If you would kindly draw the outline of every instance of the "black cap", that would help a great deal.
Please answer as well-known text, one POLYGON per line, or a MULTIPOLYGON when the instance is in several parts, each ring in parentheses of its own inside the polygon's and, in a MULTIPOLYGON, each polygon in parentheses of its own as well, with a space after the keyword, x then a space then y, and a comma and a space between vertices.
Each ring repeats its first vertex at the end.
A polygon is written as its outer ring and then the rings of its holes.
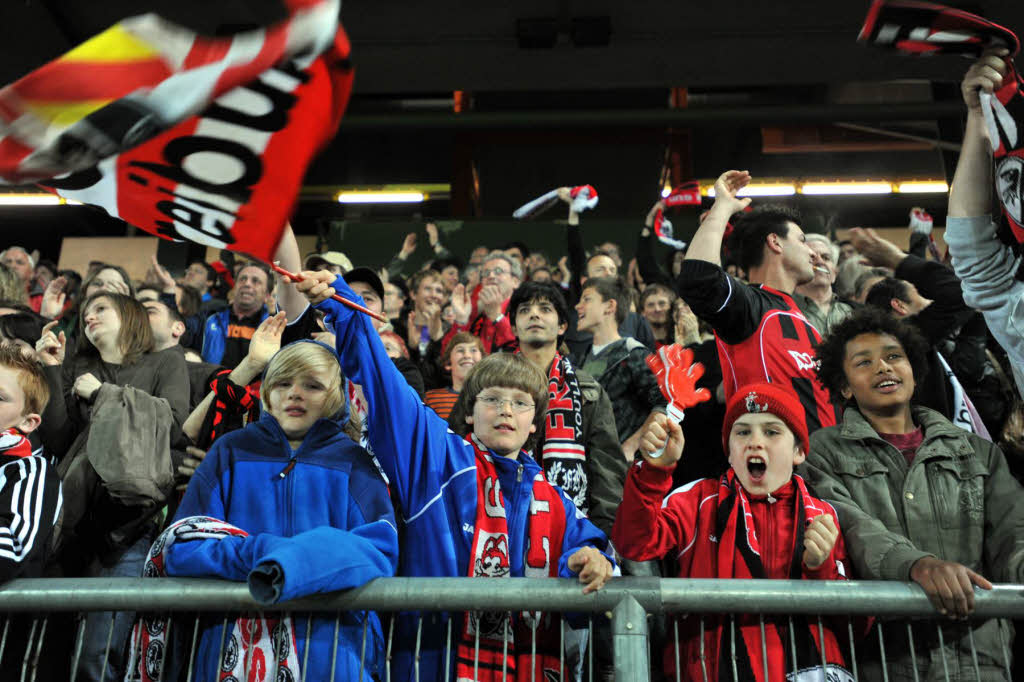
POLYGON ((345 282, 350 285, 356 282, 361 282, 369 284, 383 302, 385 295, 384 287, 381 279, 372 269, 365 267, 357 267, 342 275, 345 282))

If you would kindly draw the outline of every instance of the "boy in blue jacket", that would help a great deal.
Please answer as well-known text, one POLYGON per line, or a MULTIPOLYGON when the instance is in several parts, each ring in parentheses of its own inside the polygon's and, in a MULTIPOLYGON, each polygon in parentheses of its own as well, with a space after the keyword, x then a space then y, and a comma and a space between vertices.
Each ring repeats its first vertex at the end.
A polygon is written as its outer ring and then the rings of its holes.
MULTIPOLYGON (((147 566, 147 574, 162 567, 169 576, 214 577, 247 582, 256 600, 271 603, 358 586, 378 577, 393 576, 397 560, 398 540, 393 511, 384 481, 368 453, 343 433, 346 411, 338 356, 329 346, 313 341, 300 341, 284 347, 269 362, 260 391, 264 411, 259 421, 217 439, 196 471, 176 515, 176 523, 158 540, 147 566)), ((357 680, 369 680, 383 669, 383 640, 378 616, 371 612, 342 613, 334 664, 335 618, 286 619, 280 624, 247 621, 246 627, 269 634, 277 647, 262 645, 236 624, 229 623, 221 660, 216 661, 222 637, 220 621, 205 630, 196 656, 196 680, 208 680, 216 669, 229 673, 262 657, 267 670, 295 667, 301 661, 301 676, 290 670, 295 679, 332 680, 357 680), (365 660, 361 663, 365 621, 367 621, 365 660)))
MULTIPOLYGON (((587 593, 601 588, 613 573, 607 537, 577 510, 570 499, 559 489, 547 483, 539 466, 523 449, 545 415, 548 392, 547 377, 519 355, 495 354, 478 363, 467 377, 452 416, 454 432, 410 389, 387 355, 369 319, 330 298, 336 291, 346 299, 363 302, 339 277, 327 272, 305 272, 298 286, 333 324, 344 374, 362 387, 369 406, 368 439, 390 482, 406 527, 398 572, 404 576, 578 578, 587 593)), ((510 619, 504 614, 467 614, 451 619, 454 663, 443 655, 448 643, 448 614, 424 614, 420 632, 417 617, 398 617, 393 670, 395 680, 412 679, 416 641, 420 637, 419 677, 425 680, 453 679, 501 680, 503 669, 513 679, 531 679, 531 616, 522 614, 510 619)), ((538 654, 532 663, 537 680, 559 675, 559 621, 545 617, 537 625, 538 654)))

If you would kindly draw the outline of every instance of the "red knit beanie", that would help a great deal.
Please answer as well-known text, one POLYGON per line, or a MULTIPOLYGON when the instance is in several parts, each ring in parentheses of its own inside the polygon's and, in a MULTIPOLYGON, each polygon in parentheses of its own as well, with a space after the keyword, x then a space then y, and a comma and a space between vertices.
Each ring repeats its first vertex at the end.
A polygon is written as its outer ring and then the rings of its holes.
POLYGON ((794 393, 777 385, 764 383, 766 384, 750 384, 740 387, 733 395, 727 403, 722 435, 725 452, 729 452, 728 441, 732 426, 740 416, 750 413, 768 413, 779 417, 793 432, 797 444, 801 446, 806 455, 809 451, 809 442, 803 407, 794 393))

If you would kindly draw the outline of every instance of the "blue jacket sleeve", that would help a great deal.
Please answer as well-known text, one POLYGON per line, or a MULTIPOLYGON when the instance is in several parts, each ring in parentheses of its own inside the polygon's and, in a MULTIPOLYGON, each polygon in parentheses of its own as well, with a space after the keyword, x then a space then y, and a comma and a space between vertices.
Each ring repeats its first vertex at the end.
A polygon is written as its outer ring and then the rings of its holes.
POLYGON ((284 540, 265 555, 258 556, 254 570, 248 576, 250 591, 254 598, 263 603, 272 603, 359 586, 375 578, 393 576, 397 566, 398 538, 393 511, 385 484, 378 473, 354 469, 349 481, 348 529, 322 526, 284 540))
MULTIPOLYGON (((258 556, 264 555, 285 539, 269 534, 244 537, 227 536, 220 539, 200 540, 174 543, 166 550, 165 569, 169 576, 190 577, 217 577, 240 582, 245 581, 258 556)), ((174 521, 193 516, 205 516, 225 520, 226 513, 221 495, 222 484, 219 461, 224 455, 225 448, 216 442, 194 474, 176 514, 174 521)))
MULTIPOLYGON (((413 518, 440 494, 443 485, 458 475, 473 475, 475 461, 472 449, 462 438, 449 430, 446 422, 422 403, 388 356, 369 318, 346 307, 331 298, 316 306, 326 313, 327 322, 333 324, 338 352, 345 375, 362 388, 368 404, 368 434, 370 444, 397 495, 406 520, 413 518)), ((332 285, 341 296, 359 303, 363 302, 339 276, 332 285)))
POLYGON ((559 489, 565 513, 566 525, 562 546, 562 551, 559 561, 558 576, 565 578, 574 578, 579 575, 568 568, 568 560, 577 551, 586 546, 594 547, 600 551, 617 570, 616 563, 607 536, 582 514, 564 492, 559 489))

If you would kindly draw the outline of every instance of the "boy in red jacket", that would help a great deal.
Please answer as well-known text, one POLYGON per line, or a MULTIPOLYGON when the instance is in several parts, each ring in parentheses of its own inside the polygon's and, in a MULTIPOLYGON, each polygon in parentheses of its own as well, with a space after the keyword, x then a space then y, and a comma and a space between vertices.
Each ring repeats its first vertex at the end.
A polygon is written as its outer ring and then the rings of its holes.
MULTIPOLYGON (((639 562, 676 554, 681 578, 846 579, 846 554, 834 509, 809 494, 803 480, 792 469, 807 457, 808 437, 800 403, 794 394, 772 384, 753 384, 738 389, 728 403, 723 428, 723 439, 731 467, 720 480, 700 479, 671 492, 672 472, 682 453, 684 441, 680 425, 661 414, 648 424, 639 442, 643 459, 630 470, 613 530, 613 542, 622 556, 639 562), (649 455, 664 447, 661 457, 649 455)), ((835 637, 826 624, 823 645, 817 627, 795 616, 792 643, 787 618, 765 617, 764 653, 759 618, 742 614, 737 616, 736 663, 740 680, 785 680, 792 671, 792 646, 796 649, 799 672, 821 680, 822 644, 828 665, 826 680, 851 680, 835 637)), ((727 616, 705 615, 702 644, 699 617, 682 618, 679 623, 681 679, 720 679, 732 666, 732 642, 727 616)), ((666 675, 675 677, 676 654, 673 644, 667 645, 664 657, 666 675)))

